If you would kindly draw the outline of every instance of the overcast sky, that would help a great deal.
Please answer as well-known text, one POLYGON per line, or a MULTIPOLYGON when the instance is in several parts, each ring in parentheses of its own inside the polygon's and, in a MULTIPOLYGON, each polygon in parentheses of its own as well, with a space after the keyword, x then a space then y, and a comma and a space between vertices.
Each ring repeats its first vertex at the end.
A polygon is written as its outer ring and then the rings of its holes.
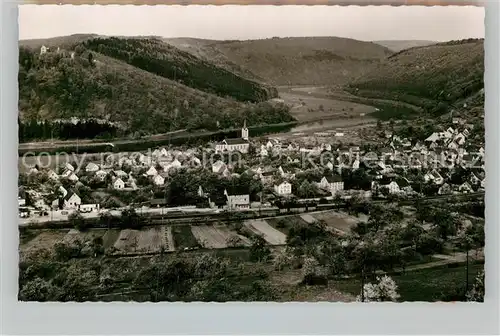
POLYGON ((484 36, 484 7, 460 7, 456 6, 430 7, 403 6, 399 7, 381 6, 223 6, 125 6, 19 5, 19 39, 43 38, 81 33, 95 33, 105 35, 123 35, 127 36, 148 35, 155 35, 167 37, 193 37, 213 39, 253 39, 273 37, 300 36, 332 36, 347 37, 362 40, 389 40, 408 39, 442 41, 484 36))

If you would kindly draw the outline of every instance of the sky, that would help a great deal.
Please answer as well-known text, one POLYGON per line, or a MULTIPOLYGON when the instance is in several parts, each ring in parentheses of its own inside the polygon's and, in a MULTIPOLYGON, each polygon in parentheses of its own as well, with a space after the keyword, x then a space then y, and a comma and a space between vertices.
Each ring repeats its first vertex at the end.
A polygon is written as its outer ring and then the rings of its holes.
POLYGON ((484 7, 452 6, 433 7, 415 6, 263 6, 129 6, 110 5, 106 6, 88 5, 19 5, 19 39, 43 38, 83 33, 94 33, 104 35, 134 36, 149 35, 168 37, 192 37, 221 40, 232 39, 255 39, 275 37, 310 36, 334 36, 352 38, 365 41, 388 40, 420 40, 443 41, 471 38, 484 37, 484 7))

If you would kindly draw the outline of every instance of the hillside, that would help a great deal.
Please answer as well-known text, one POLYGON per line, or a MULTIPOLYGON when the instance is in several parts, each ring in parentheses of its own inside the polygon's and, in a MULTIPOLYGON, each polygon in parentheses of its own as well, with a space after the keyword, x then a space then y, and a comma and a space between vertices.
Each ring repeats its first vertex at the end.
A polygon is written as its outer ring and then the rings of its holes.
POLYGON ((226 64, 234 64, 239 67, 242 74, 248 71, 271 85, 342 85, 367 72, 381 60, 393 53, 389 49, 371 42, 364 42, 351 39, 334 37, 291 37, 289 38, 275 38, 256 40, 234 41, 215 41, 195 39, 164 39, 169 43, 199 56, 204 55, 210 59, 215 58, 226 64))
MULTIPOLYGON (((249 104, 238 101, 229 95, 223 97, 197 89, 213 90, 222 95, 224 76, 231 76, 234 83, 242 83, 241 88, 248 91, 230 91, 236 94, 243 92, 256 98, 265 98, 265 88, 209 64, 204 67, 205 61, 198 61, 191 55, 183 60, 182 53, 175 54, 174 68, 183 75, 187 86, 181 83, 129 64, 140 60, 144 63, 135 64, 147 69, 152 64, 158 67, 150 70, 162 69, 162 58, 129 58, 124 61, 89 50, 80 42, 73 47, 77 54, 71 59, 69 51, 61 49, 60 54, 54 51, 40 56, 39 50, 21 46, 19 61, 19 108, 21 121, 67 119, 73 117, 82 118, 98 118, 122 125, 125 134, 136 132, 154 134, 180 129, 213 129, 240 126, 245 118, 252 125, 284 122, 292 120, 286 107, 273 105, 263 102, 249 104), (182 69, 189 61, 197 65, 197 69, 201 69, 207 83, 203 86, 199 78, 194 75, 190 79, 182 69), (254 86, 257 92, 249 91, 254 86), (247 87, 243 83, 250 83, 247 87)), ((121 57, 134 54, 131 46, 127 44, 127 49, 112 49, 100 48, 104 52, 115 51, 121 57)), ((98 44, 89 44, 89 49, 98 48, 98 44)))
POLYGON ((379 41, 373 41, 373 42, 389 49, 394 52, 398 52, 407 49, 417 47, 427 46, 432 45, 437 43, 439 43, 435 41, 419 40, 383 40, 379 41))
MULTIPOLYGON (((428 46, 411 48, 392 55, 374 70, 349 84, 346 88, 350 92, 363 97, 386 99, 405 102, 422 108, 427 112, 435 116, 448 112, 452 109, 459 108, 458 104, 479 92, 484 86, 483 78, 484 74, 484 53, 483 40, 471 40, 455 41, 428 46)), ((477 104, 483 105, 485 98, 472 100, 477 104)))

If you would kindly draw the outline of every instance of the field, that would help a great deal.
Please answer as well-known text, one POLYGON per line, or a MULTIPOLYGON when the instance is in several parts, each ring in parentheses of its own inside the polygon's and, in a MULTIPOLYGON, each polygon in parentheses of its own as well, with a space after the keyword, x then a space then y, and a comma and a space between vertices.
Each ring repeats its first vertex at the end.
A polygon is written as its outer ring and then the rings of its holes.
POLYGON ((155 227, 142 230, 131 230, 127 229, 121 231, 119 236, 113 247, 117 250, 116 254, 141 253, 160 253, 166 246, 166 235, 162 227, 155 227))
POLYGON ((177 250, 183 250, 197 248, 201 247, 199 243, 193 234, 190 226, 184 225, 179 226, 172 226, 172 234, 174 243, 177 250))
POLYGON ((308 223, 302 219, 301 216, 284 216, 286 217, 278 218, 274 218, 266 219, 266 222, 269 224, 274 228, 279 231, 285 233, 283 234, 288 235, 288 233, 291 227, 295 225, 303 225, 308 223))
POLYGON ((72 229, 66 234, 62 240, 62 242, 63 242, 70 245, 74 244, 76 241, 80 241, 82 243, 87 241, 91 241, 95 238, 99 237, 103 237, 106 233, 106 231, 104 230, 91 230, 83 232, 81 232, 75 229, 72 229))
POLYGON ((120 234, 120 230, 116 229, 109 229, 111 230, 107 230, 105 234, 103 236, 103 245, 105 249, 106 250, 107 250, 114 246, 114 245, 120 234))
POLYGON ((299 216, 301 217, 301 219, 310 224, 311 224, 317 221, 318 220, 311 215, 309 214, 303 214, 299 216))
MULTIPOLYGON (((398 291, 401 296, 400 301, 456 301, 457 289, 461 289, 462 294, 465 288, 465 265, 462 263, 457 265, 450 265, 407 272, 405 275, 396 275, 392 276, 398 286, 398 291)), ((361 284, 359 279, 342 279, 335 281, 335 286, 341 291, 355 295, 360 293, 361 284)), ((476 274, 484 268, 484 264, 470 264, 469 271, 469 284, 473 284, 476 274)))
POLYGON ((41 232, 30 240, 25 244, 21 245, 20 248, 21 253, 29 253, 34 251, 41 250, 45 249, 50 250, 54 247, 55 244, 62 241, 67 234, 68 230, 47 230, 41 232))
POLYGON ((356 218, 343 213, 333 212, 322 212, 311 215, 317 220, 324 220, 328 228, 345 233, 349 232, 350 228, 360 221, 360 220, 356 218))
POLYGON ((248 220, 244 222, 244 223, 247 228, 257 235, 261 235, 269 244, 274 245, 284 245, 286 242, 286 235, 283 233, 275 229, 271 226, 264 220, 248 220))
POLYGON ((290 112, 297 120, 302 121, 333 119, 339 119, 346 122, 336 124, 337 127, 348 126, 351 118, 359 118, 366 115, 363 119, 367 121, 371 119, 367 116, 377 110, 374 107, 352 102, 334 99, 324 94, 324 88, 305 87, 303 88, 293 88, 287 89, 283 88, 280 92, 280 98, 284 100, 286 104, 291 106, 290 112))
POLYGON ((250 244, 248 238, 242 236, 235 233, 231 231, 224 225, 219 225, 207 226, 201 225, 203 226, 192 226, 191 230, 193 234, 199 243, 205 248, 218 249, 236 246, 249 246, 250 244))

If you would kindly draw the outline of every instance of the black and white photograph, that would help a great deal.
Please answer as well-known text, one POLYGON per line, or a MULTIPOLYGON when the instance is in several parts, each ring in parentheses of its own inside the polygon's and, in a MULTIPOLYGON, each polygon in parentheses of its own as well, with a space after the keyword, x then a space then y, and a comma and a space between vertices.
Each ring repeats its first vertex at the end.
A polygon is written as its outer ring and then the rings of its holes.
POLYGON ((484 8, 476 6, 175 6, 19 5, 18 154, 19 301, 60 302, 360 302, 483 302, 485 290, 485 173, 484 8))

